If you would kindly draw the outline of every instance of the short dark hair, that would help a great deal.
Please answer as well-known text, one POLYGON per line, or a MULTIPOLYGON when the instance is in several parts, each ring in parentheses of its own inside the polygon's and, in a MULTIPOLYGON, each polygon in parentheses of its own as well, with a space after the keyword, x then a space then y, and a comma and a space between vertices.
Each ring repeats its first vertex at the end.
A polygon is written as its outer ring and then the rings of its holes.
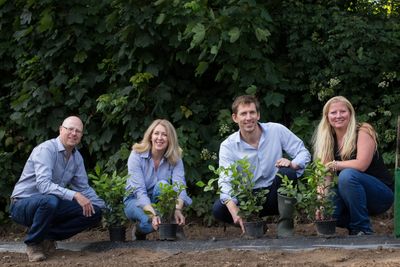
POLYGON ((251 95, 243 95, 236 97, 232 105, 232 112, 235 114, 237 114, 238 108, 240 104, 249 104, 254 103, 256 107, 256 111, 259 112, 260 108, 260 104, 258 100, 255 96, 251 95))

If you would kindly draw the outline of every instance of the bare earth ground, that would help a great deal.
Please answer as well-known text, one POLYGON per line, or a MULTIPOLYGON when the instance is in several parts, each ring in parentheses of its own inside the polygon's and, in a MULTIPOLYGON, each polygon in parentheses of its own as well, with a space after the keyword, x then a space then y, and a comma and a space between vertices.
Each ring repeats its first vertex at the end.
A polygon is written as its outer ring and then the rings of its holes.
MULTIPOLYGON (((362 249, 320 249, 300 251, 261 251, 224 249, 205 251, 197 251, 172 253, 133 248, 125 248, 99 252, 85 251, 77 252, 58 250, 44 262, 36 263, 28 263, 26 254, 0 252, 0 266, 180 266, 244 266, 248 267, 255 266, 388 266, 400 266, 400 250, 380 248, 372 250, 362 249)), ((206 227, 194 222, 186 225, 184 229, 187 239, 204 240, 209 240, 213 238, 240 238, 240 230, 236 227, 206 227)), ((74 237, 69 241, 108 241, 108 231, 99 228, 86 231, 74 237)), ((12 225, 0 230, 0 241, 23 241, 24 228, 12 225)), ((393 231, 393 222, 391 218, 376 217, 372 219, 374 229, 377 235, 391 235, 393 231)), ((297 224, 295 228, 295 236, 307 236, 316 235, 313 224, 297 224)), ((276 238, 276 225, 271 223, 265 238, 276 238)), ((347 231, 337 228, 337 235, 347 235, 347 231)), ((157 239, 157 235, 153 232, 148 239, 157 239)), ((127 240, 131 240, 129 229, 127 235, 127 240)))

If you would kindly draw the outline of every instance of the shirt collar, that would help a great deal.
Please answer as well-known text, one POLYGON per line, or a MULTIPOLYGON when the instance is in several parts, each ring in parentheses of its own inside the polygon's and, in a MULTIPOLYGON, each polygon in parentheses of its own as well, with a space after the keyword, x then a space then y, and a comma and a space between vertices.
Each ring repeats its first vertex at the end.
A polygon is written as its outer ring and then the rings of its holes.
MULTIPOLYGON (((240 128, 238 131, 233 134, 233 140, 237 143, 243 142, 242 141, 242 139, 240 137, 240 128)), ((260 128, 260 129, 262 133, 261 132, 260 142, 264 140, 265 138, 265 130, 262 125, 259 122, 257 123, 260 128)))
MULTIPOLYGON (((60 139, 60 137, 57 137, 56 140, 58 152, 64 152, 65 150, 65 148, 60 139)), ((73 154, 76 152, 76 148, 74 147, 72 151, 72 155, 73 154)))

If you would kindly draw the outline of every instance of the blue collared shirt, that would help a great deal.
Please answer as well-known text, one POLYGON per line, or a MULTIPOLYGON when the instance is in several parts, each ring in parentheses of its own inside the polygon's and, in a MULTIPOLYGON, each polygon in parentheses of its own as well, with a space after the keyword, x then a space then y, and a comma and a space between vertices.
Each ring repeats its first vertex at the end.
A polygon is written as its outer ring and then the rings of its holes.
POLYGON ((93 189, 88 185, 88 178, 82 157, 78 150, 74 149, 67 162, 65 158, 65 149, 58 137, 44 142, 33 149, 26 163, 20 178, 15 186, 11 197, 16 198, 25 198, 41 194, 51 194, 65 200, 72 200, 75 193, 80 192, 86 197, 91 200, 92 204, 105 209, 105 204, 103 200, 99 198, 93 189))
MULTIPOLYGON (((157 170, 155 170, 153 161, 151 157, 151 153, 149 151, 141 153, 132 151, 128 160, 128 172, 130 176, 127 181, 126 189, 129 191, 133 190, 131 195, 133 195, 138 201, 138 205, 143 208, 145 206, 151 203, 151 198, 154 187, 159 181, 176 182, 180 183, 186 186, 186 182, 184 176, 184 167, 182 159, 178 160, 175 166, 170 164, 165 157, 162 158, 157 170)), ((186 190, 185 190, 180 193, 179 198, 183 200, 186 206, 192 203, 192 199, 188 196, 186 190)))
MULTIPOLYGON (((254 168, 255 189, 267 187, 271 185, 279 169, 275 165, 276 161, 283 157, 283 150, 291 158, 293 163, 297 164, 300 168, 296 172, 298 177, 303 174, 305 166, 311 161, 311 156, 309 152, 305 147, 303 142, 299 138, 283 125, 276 123, 259 123, 262 133, 259 142, 258 148, 255 148, 243 141, 240 136, 240 130, 234 133, 221 143, 219 154, 219 166, 227 167, 239 159, 246 157, 254 168)), ((231 189, 230 181, 230 177, 220 176, 218 183, 221 189, 220 200, 223 202, 232 198, 230 193, 231 189)))

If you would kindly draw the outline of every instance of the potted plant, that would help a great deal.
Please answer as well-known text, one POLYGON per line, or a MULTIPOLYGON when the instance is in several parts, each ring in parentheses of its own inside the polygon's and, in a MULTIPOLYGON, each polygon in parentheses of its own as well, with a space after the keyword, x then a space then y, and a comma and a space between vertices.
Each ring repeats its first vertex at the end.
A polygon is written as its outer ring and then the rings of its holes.
POLYGON ((300 209, 305 212, 306 216, 315 223, 318 235, 331 235, 335 234, 336 220, 332 217, 334 210, 333 198, 335 193, 332 188, 336 182, 337 177, 327 169, 321 161, 317 159, 310 164, 305 170, 304 176, 302 180, 298 185, 299 192, 301 193, 301 201, 297 202, 300 209), (327 182, 325 177, 332 177, 332 182, 327 182), (316 212, 319 212, 319 219, 316 219, 316 212))
MULTIPOLYGON (((231 188, 232 188, 230 193, 232 197, 237 199, 240 209, 238 214, 244 221, 245 232, 248 237, 257 238, 261 237, 264 233, 265 222, 260 217, 260 213, 267 198, 268 189, 264 189, 254 190, 255 183, 254 180, 254 175, 252 171, 251 166, 247 158, 244 158, 236 161, 227 167, 220 167, 216 169, 212 166, 208 166, 213 172, 219 176, 221 175, 230 177, 231 188)), ((207 189, 210 189, 210 184, 208 184, 207 189)))
POLYGON ((129 175, 118 174, 115 170, 111 175, 107 173, 102 172, 100 166, 96 165, 94 174, 89 174, 97 194, 105 201, 107 208, 104 210, 103 219, 104 224, 109 230, 110 241, 125 241, 126 225, 129 220, 125 217, 123 198, 129 194, 125 189, 126 181, 129 175))
POLYGON ((289 179, 287 175, 281 176, 283 175, 277 174, 281 177, 282 181, 280 188, 278 188, 278 193, 277 197, 278 203, 279 219, 277 229, 277 237, 288 237, 293 236, 294 228, 294 219, 293 221, 295 211, 295 207, 298 198, 301 198, 301 194, 299 193, 297 185, 294 181, 289 179))
POLYGON ((175 208, 178 201, 179 194, 186 188, 183 184, 175 182, 171 184, 167 183, 160 183, 160 194, 157 198, 157 202, 152 204, 160 217, 161 223, 158 230, 160 240, 169 240, 171 241, 176 240, 177 223, 176 225, 174 216, 175 212, 175 208))

